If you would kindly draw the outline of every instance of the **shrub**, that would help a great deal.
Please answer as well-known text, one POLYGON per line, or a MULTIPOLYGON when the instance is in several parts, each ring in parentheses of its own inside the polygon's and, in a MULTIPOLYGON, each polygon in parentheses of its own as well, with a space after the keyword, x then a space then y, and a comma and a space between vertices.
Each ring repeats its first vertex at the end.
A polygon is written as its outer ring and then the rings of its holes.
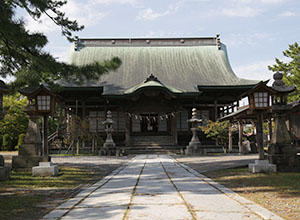
POLYGON ((5 150, 13 150, 12 141, 12 139, 10 135, 8 134, 4 134, 3 136, 2 149, 5 150))
POLYGON ((18 143, 16 147, 15 145, 15 150, 19 150, 19 147, 24 143, 25 135, 26 134, 20 134, 18 138, 18 143))

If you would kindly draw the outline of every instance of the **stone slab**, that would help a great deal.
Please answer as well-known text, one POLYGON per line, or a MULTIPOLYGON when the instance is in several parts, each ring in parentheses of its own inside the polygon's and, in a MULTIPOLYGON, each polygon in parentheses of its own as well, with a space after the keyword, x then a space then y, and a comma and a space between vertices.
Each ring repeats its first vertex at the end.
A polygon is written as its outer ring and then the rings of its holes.
POLYGON ((79 197, 74 197, 76 198, 72 198, 67 201, 63 203, 59 206, 58 205, 57 209, 71 209, 73 207, 83 199, 79 197))
POLYGON ((32 176, 58 176, 59 170, 58 165, 54 165, 52 166, 38 166, 32 167, 32 176))
POLYGON ((137 206, 132 206, 128 214, 128 220, 166 220, 170 219, 175 220, 193 220, 192 216, 185 205, 135 205, 137 206))
POLYGON ((197 219, 206 220, 216 220, 220 219, 225 220, 234 220, 232 219, 241 220, 261 220, 263 219, 254 214, 249 212, 213 212, 201 211, 197 211, 196 213, 197 219))
POLYGON ((76 208, 80 207, 81 208, 94 208, 98 207, 117 206, 128 205, 130 202, 131 194, 129 193, 118 192, 118 193, 107 194, 97 195, 92 195, 84 199, 80 204, 76 205, 76 208))
POLYGON ((119 220, 123 219, 123 217, 127 209, 127 206, 109 206, 109 207, 89 208, 75 208, 70 211, 67 215, 61 218, 61 220, 83 220, 81 219, 88 220, 119 220))
POLYGON ((256 160, 254 164, 249 164, 248 169, 249 167, 249 172, 256 173, 262 173, 277 172, 277 169, 275 164, 271 164, 263 162, 259 163, 260 162, 256 162, 260 160, 256 160))
POLYGON ((52 220, 56 219, 54 220, 58 219, 68 212, 70 210, 65 209, 65 210, 56 209, 52 211, 43 217, 42 220, 52 220))
POLYGON ((206 191, 202 192, 181 192, 182 195, 185 200, 190 204, 192 209, 196 211, 200 211, 198 210, 205 211, 209 211, 214 212, 212 211, 225 212, 245 212, 249 211, 247 209, 237 202, 231 199, 222 193, 208 192, 210 191, 204 192, 206 191))
POLYGON ((12 167, 13 169, 24 168, 31 168, 39 165, 39 162, 46 162, 51 161, 51 157, 47 156, 16 156, 12 157, 12 167))
POLYGON ((53 163, 51 162, 39 162, 39 166, 44 166, 48 167, 53 165, 53 163))
POLYGON ((1 154, 0 156, 0 167, 5 166, 5 160, 3 156, 1 154))
POLYGON ((132 201, 133 205, 184 205, 184 202, 177 193, 171 193, 169 194, 135 194, 132 201))
POLYGON ((10 167, 2 166, 0 166, 0 181, 2 181, 10 179, 10 167))

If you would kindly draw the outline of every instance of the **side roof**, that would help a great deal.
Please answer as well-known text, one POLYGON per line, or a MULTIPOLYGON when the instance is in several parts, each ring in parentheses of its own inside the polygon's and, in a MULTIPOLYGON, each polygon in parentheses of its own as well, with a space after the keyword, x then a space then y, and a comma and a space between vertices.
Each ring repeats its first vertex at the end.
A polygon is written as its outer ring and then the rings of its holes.
MULTIPOLYGON (((83 87, 88 86, 103 86, 103 94, 124 94, 124 92, 142 83, 150 74, 154 74, 161 82, 171 87, 184 92, 195 92, 199 91, 199 86, 234 86, 255 85, 258 81, 249 80, 238 78, 234 73, 230 65, 227 54, 226 46, 220 42, 218 35, 216 37, 198 38, 157 38, 117 39, 78 39, 73 47, 69 57, 70 62, 77 65, 82 65, 97 61, 107 60, 114 57, 119 57, 122 63, 119 69, 101 77, 100 82, 85 82, 83 87)), ((74 86, 69 81, 61 84, 68 87, 74 86)))

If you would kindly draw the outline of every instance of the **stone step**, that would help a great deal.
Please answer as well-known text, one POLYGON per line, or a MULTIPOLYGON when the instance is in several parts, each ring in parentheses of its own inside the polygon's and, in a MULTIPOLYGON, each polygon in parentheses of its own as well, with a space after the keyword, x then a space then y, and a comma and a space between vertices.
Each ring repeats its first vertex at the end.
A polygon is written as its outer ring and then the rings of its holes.
POLYGON ((173 145, 173 137, 171 136, 132 136, 131 138, 130 145, 133 146, 140 146, 144 147, 149 146, 169 146, 173 145))
POLYGON ((146 154, 150 153, 157 154, 180 154, 182 147, 183 146, 173 146, 173 144, 165 145, 151 145, 147 144, 149 145, 132 145, 128 147, 123 148, 126 154, 146 154))

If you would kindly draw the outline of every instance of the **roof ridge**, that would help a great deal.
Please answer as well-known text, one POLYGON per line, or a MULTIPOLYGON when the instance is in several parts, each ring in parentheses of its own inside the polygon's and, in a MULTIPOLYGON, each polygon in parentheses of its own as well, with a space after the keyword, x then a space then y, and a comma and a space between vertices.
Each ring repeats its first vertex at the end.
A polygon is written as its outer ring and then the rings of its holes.
POLYGON ((76 37, 75 44, 75 51, 83 47, 87 47, 108 46, 205 46, 218 46, 219 49, 221 49, 221 44, 219 34, 215 35, 217 36, 211 37, 189 37, 159 38, 155 38, 151 37, 147 38, 80 38, 76 37))

